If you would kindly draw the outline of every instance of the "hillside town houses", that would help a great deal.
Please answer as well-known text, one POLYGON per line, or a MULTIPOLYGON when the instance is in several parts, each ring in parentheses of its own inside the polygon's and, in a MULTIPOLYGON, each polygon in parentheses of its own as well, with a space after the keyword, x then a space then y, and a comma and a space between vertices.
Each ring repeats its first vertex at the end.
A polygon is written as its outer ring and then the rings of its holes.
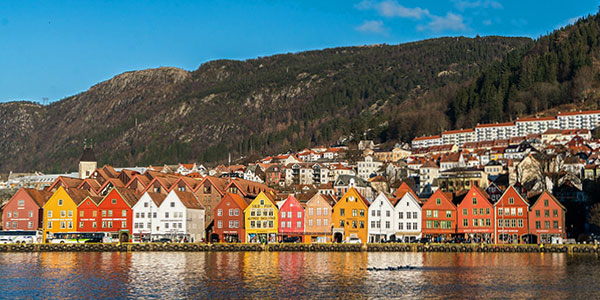
POLYGON ((586 218, 569 218, 568 208, 585 200, 581 182, 600 178, 600 143, 590 132, 600 124, 600 111, 559 112, 555 117, 522 118, 506 123, 480 124, 470 129, 447 130, 436 136, 416 137, 411 143, 385 147, 365 139, 352 146, 321 146, 265 157, 250 163, 207 167, 199 163, 181 163, 173 165, 116 168, 109 166, 98 167, 94 151, 85 146, 77 172, 61 174, 12 174, 0 185, 16 193, 2 208, 2 230, 42 230, 48 235, 64 232, 107 232, 125 241, 147 241, 165 238, 179 241, 242 242, 333 242, 359 238, 361 242, 379 242, 393 240, 409 242, 425 238, 437 241, 459 238, 470 241, 514 243, 527 242, 551 242, 553 238, 565 238, 587 230, 586 218))

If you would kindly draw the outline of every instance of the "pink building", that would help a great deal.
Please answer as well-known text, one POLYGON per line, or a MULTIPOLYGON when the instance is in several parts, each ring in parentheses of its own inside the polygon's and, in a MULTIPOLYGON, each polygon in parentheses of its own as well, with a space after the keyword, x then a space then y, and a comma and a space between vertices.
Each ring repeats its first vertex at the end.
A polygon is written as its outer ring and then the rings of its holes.
POLYGON ((293 195, 289 195, 285 201, 279 203, 279 230, 278 234, 280 239, 283 241, 291 241, 295 239, 299 242, 303 242, 304 238, 304 226, 305 212, 303 207, 297 199, 293 195))
POLYGON ((50 192, 27 188, 20 188, 3 208, 3 226, 0 226, 5 230, 36 230, 42 228, 43 212, 42 207, 53 194, 50 192))

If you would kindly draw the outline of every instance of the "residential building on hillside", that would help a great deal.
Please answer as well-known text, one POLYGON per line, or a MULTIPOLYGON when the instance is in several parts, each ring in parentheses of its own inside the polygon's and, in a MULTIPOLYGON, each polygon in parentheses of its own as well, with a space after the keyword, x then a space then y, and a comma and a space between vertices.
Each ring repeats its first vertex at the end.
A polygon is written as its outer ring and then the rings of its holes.
POLYGON ((452 130, 444 131, 442 134, 442 144, 453 144, 461 146, 465 143, 472 142, 476 141, 476 135, 475 130, 471 128, 472 129, 466 129, 452 130))
POLYGON ((517 135, 517 127, 515 123, 511 122, 505 123, 483 124, 479 124, 475 127, 476 137, 476 141, 489 141, 501 139, 508 139, 517 135))
POLYGON ((383 164, 383 162, 377 161, 374 160, 372 156, 366 156, 363 161, 358 161, 357 164, 357 176, 367 181, 370 177, 375 176, 378 174, 379 170, 383 164))

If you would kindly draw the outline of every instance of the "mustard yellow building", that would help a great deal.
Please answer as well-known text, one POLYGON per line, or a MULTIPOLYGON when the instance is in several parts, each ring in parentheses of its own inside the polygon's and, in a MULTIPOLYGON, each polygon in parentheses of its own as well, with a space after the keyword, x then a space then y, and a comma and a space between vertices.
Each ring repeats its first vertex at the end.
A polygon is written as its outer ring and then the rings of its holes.
POLYGON ((278 208, 274 200, 272 195, 261 191, 257 196, 244 211, 245 226, 246 232, 246 241, 250 243, 262 243, 267 242, 272 243, 277 242, 278 224, 278 208))
POLYGON ((333 208, 332 219, 333 230, 332 231, 332 238, 334 242, 348 241, 352 238, 356 238, 360 239, 361 243, 366 243, 368 237, 367 224, 369 203, 353 186, 340 199, 333 208))
POLYGON ((61 185, 54 193, 44 205, 43 208, 43 228, 45 237, 48 233, 69 232, 73 232, 77 231, 77 206, 89 195, 87 191, 76 189, 64 189, 61 185))

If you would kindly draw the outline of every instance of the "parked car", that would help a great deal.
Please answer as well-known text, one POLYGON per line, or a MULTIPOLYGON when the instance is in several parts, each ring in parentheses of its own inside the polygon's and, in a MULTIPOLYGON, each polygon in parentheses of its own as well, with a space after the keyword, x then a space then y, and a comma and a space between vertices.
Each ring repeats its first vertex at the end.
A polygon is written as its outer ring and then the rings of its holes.
POLYGON ((430 243, 430 239, 428 238, 419 238, 421 239, 416 239, 412 242, 415 243, 430 243))
POLYGON ((285 237, 287 238, 283 238, 282 243, 300 243, 301 241, 301 237, 285 237))
POLYGON ((361 244, 361 242, 360 238, 352 237, 351 236, 348 240, 344 241, 344 243, 355 244, 361 244))
POLYGON ((10 244, 14 242, 11 239, 7 238, 0 238, 0 244, 10 244))

